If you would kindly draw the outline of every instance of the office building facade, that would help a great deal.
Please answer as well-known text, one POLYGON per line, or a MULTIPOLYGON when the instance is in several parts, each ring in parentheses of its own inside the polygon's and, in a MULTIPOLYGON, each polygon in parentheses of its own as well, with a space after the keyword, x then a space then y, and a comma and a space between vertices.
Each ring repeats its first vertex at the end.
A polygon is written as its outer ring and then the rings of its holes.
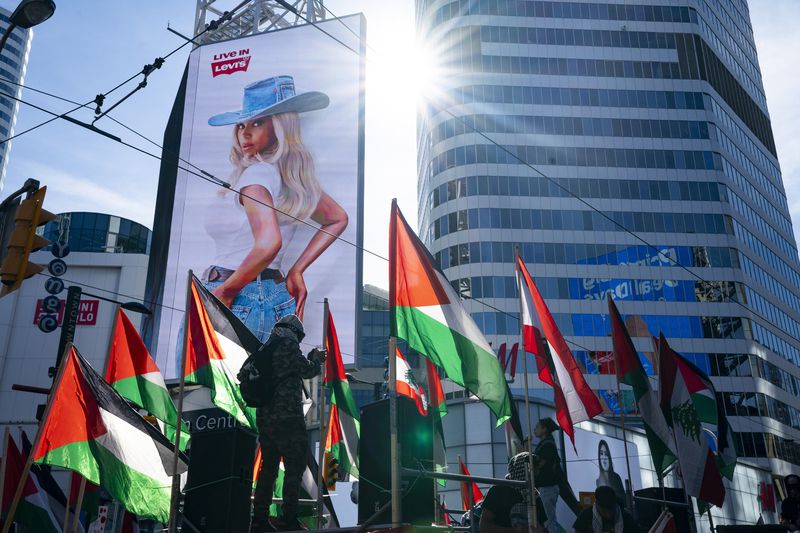
MULTIPOLYGON (((19 103, 7 94, 19 99, 22 95, 22 88, 19 84, 23 84, 27 67, 32 37, 32 29, 15 28, 11 33, 5 45, 0 53, 0 139, 6 139, 12 136, 14 131, 19 103)), ((7 167, 7 162, 12 142, 8 141, 0 145, 0 190, 2 190, 7 167)), ((11 11, 0 7, 0 32, 5 32, 8 27, 11 11)))
MULTIPOLYGON (((655 373, 651 336, 663 332, 672 345, 711 376, 734 429, 740 458, 778 474, 800 471, 800 402, 797 396, 800 377, 800 264, 763 88, 746 0, 619 0, 615 2, 502 0, 417 0, 417 30, 443 70, 436 93, 420 111, 418 126, 418 182, 420 234, 452 283, 461 292, 476 322, 495 344, 518 341, 518 306, 513 262, 518 248, 608 416, 636 409, 629 395, 616 393, 606 295, 611 292, 626 321, 648 372, 655 373)), ((547 398, 549 391, 537 383, 535 395, 547 398)))

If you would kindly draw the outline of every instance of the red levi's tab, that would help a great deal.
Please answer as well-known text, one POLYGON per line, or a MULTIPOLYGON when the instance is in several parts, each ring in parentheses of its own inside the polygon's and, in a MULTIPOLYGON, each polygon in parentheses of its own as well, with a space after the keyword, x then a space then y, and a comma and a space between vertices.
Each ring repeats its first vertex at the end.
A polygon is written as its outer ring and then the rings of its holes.
POLYGON ((211 63, 212 77, 216 77, 220 75, 229 75, 238 72, 246 72, 248 68, 251 57, 248 56, 213 62, 211 63))

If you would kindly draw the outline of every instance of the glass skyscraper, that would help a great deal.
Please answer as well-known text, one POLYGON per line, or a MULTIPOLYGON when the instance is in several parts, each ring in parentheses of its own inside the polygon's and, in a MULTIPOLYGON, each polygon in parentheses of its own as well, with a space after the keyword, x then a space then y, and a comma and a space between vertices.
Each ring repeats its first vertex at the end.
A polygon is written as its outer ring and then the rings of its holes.
MULTIPOLYGON (((32 31, 28 29, 16 28, 11 33, 0 55, 0 140, 4 140, 13 135, 19 103, 5 94, 18 98, 22 96, 22 89, 18 84, 24 83, 32 35, 32 31)), ((0 144, 0 190, 2 190, 7 167, 7 161, 11 146, 11 141, 0 144)), ((8 28, 11 11, 0 7, 0 34, 8 28)))
MULTIPOLYGON (((514 275, 514 251, 518 247, 586 376, 610 416, 635 408, 630 397, 616 393, 606 295, 612 293, 650 373, 655 371, 651 336, 663 332, 673 347, 711 375, 735 432, 739 455, 780 474, 800 470, 800 265, 763 87, 746 0, 620 0, 616 2, 503 0, 417 0, 417 31, 444 71, 438 91, 420 111, 418 127, 419 232, 493 345, 518 342, 518 303, 514 275)), ((546 398, 549 391, 540 387, 535 394, 546 398)))

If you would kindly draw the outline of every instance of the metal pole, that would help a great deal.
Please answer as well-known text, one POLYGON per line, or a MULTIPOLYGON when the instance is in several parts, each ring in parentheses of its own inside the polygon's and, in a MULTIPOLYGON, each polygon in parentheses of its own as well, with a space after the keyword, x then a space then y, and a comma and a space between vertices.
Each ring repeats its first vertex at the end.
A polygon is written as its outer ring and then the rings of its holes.
MULTIPOLYGON (((319 391, 319 438, 318 461, 317 500, 317 525, 318 529, 323 529, 323 486, 325 477, 324 466, 324 456, 326 440, 325 425, 325 406, 326 402, 325 391, 325 380, 327 361, 321 368, 319 391)), ((323 325, 322 332, 323 346, 327 351, 329 347, 328 342, 329 306, 328 299, 324 297, 323 304, 323 325)))
POLYGON ((470 533, 478 533, 478 523, 474 514, 475 501, 474 502, 472 482, 469 482, 467 486, 468 502, 468 508, 467 510, 470 514, 470 533))
POLYGON ((173 462, 172 469, 172 484, 169 527, 169 533, 177 533, 177 523, 180 488, 180 478, 178 474, 178 469, 180 449, 181 421, 183 410, 183 402, 185 383, 186 358, 188 341, 189 321, 189 316, 192 300, 193 278, 193 271, 189 269, 187 279, 186 297, 184 311, 184 321, 180 375, 177 411, 177 425, 175 433, 173 462))
POLYGON ((401 496, 401 473, 400 456, 398 438, 398 415, 396 387, 397 367, 397 346, 395 337, 389 337, 389 380, 388 384, 389 402, 390 450, 391 476, 391 519, 393 527, 399 527, 402 521, 401 496))
POLYGON ((66 348, 68 344, 72 344, 74 340, 80 306, 80 302, 82 294, 82 290, 80 286, 71 286, 68 288, 63 319, 56 360, 56 368, 60 367, 61 358, 66 352, 66 348))

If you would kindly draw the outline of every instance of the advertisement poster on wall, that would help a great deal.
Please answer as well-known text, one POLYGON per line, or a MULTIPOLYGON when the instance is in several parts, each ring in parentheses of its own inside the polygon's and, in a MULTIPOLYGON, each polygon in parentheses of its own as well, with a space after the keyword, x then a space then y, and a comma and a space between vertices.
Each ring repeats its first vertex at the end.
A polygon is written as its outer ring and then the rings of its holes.
POLYGON ((361 281, 361 258, 363 195, 363 43, 364 22, 360 15, 300 26, 200 46, 190 54, 178 162, 167 254, 161 286, 161 307, 150 344, 159 365, 168 377, 178 376, 187 276, 189 269, 264 342, 277 319, 293 312, 302 318, 306 331, 304 352, 321 343, 323 299, 327 298, 335 320, 345 363, 356 353, 361 281))
MULTIPOLYGON (((564 452, 567 466, 567 477, 576 497, 580 497, 580 493, 593 492, 600 486, 611 486, 621 503, 625 502, 625 486, 628 478, 624 440, 575 428, 575 450, 567 439, 564 452)), ((631 483, 634 491, 642 488, 638 446, 628 441, 628 455, 630 463, 631 483)), ((559 523, 572 525, 576 517, 560 499, 557 511, 559 523)))

